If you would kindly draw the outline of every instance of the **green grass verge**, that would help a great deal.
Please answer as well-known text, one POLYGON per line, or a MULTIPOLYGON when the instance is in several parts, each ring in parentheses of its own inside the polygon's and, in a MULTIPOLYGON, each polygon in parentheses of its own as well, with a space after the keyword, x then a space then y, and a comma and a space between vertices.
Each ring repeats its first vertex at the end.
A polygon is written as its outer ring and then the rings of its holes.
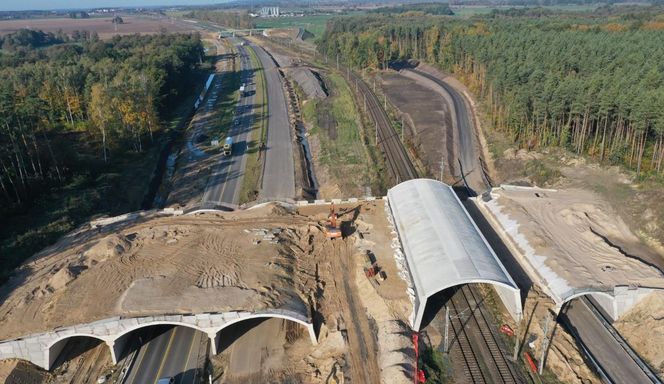
POLYGON ((380 182, 377 178, 381 173, 370 160, 371 155, 365 145, 372 145, 373 137, 369 138, 364 131, 362 123, 362 118, 354 100, 351 90, 345 80, 339 73, 330 72, 326 75, 333 93, 326 99, 321 100, 315 99, 307 101, 302 107, 303 118, 311 128, 309 133, 318 137, 320 145, 319 163, 326 168, 343 193, 358 196, 364 194, 364 187, 370 186, 375 193, 380 182), (328 132, 325 127, 320 127, 326 119, 333 122, 335 134, 328 132))
POLYGON ((208 127, 207 132, 210 140, 216 139, 222 142, 228 134, 229 130, 233 123, 233 117, 240 95, 239 89, 240 85, 240 71, 235 68, 223 75, 221 88, 218 93, 218 98, 213 117, 214 124, 208 127))
POLYGON ((262 169, 262 160, 260 152, 260 144, 266 141, 268 118, 268 105, 266 83, 264 71, 256 54, 252 48, 248 46, 246 48, 249 53, 252 65, 256 70, 254 75, 256 86, 256 93, 254 97, 256 116, 253 123, 248 137, 246 165, 239 199, 240 205, 255 200, 258 196, 259 186, 262 169))
POLYGON ((450 367, 449 358, 444 353, 427 346, 421 351, 420 358, 420 367, 424 370, 427 384, 441 384, 452 383, 451 369, 450 367))

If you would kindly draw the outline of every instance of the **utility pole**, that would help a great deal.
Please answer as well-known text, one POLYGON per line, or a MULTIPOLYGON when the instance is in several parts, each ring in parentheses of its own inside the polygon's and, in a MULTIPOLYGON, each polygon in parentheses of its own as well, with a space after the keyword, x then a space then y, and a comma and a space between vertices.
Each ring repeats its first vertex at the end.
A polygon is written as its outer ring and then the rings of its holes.
POLYGON ((378 124, 376 120, 375 127, 375 141, 377 147, 378 145, 378 124))
MULTIPOLYGON (((515 342, 513 354, 513 361, 517 361, 518 357, 519 347, 519 336, 517 331, 515 328, 515 342)), ((525 338, 525 335, 524 336, 525 338)))
POLYGON ((404 141, 404 129, 405 131, 404 124, 404 120, 402 115, 401 120, 401 138, 402 144, 404 141))
POLYGON ((447 304, 445 307, 445 327, 444 344, 444 348, 443 352, 446 353, 450 352, 449 351, 449 322, 450 318, 449 313, 449 307, 447 304))
POLYGON ((549 313, 547 313, 547 315, 543 331, 544 331, 544 339, 542 343, 542 347, 541 356, 539 363, 538 371, 539 375, 541 375, 543 370, 545 355, 549 344, 549 340, 548 331, 550 319, 551 318, 549 313))
POLYGON ((364 109, 366 113, 367 111, 367 107, 366 98, 366 94, 363 94, 364 100, 364 109))
POLYGON ((444 172, 444 159, 441 159, 440 172, 440 181, 443 182, 444 172))
POLYGON ((373 91, 375 94, 376 90, 376 82, 374 77, 373 82, 373 91))
POLYGON ((337 52, 336 57, 336 65, 338 71, 339 69, 339 55, 337 52))
POLYGON ((384 108, 387 112, 386 101, 386 95, 384 95, 384 108))

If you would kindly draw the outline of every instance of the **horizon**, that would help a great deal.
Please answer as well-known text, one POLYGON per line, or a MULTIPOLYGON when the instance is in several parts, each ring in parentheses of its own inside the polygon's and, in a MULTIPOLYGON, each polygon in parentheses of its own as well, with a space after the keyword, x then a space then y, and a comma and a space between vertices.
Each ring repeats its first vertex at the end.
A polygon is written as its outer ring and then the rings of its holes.
POLYGON ((27 0, 22 2, 16 1, 4 2, 0 3, 0 12, 41 11, 56 11, 83 10, 103 8, 136 8, 147 7, 151 8, 162 7, 188 6, 209 5, 220 4, 229 2, 231 0, 72 0, 27 0))

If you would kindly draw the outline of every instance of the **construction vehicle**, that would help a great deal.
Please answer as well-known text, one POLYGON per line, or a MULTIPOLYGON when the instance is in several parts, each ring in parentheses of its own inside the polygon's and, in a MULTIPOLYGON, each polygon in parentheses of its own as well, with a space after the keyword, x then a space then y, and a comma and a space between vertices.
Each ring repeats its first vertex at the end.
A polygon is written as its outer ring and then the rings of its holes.
POLYGON ((337 215, 335 211, 335 207, 333 202, 330 208, 330 213, 327 220, 325 227, 325 234, 327 238, 331 239, 340 238, 342 235, 342 233, 338 226, 337 215))
POLYGON ((233 140, 230 136, 226 138, 223 147, 223 154, 226 156, 230 156, 232 153, 233 140))

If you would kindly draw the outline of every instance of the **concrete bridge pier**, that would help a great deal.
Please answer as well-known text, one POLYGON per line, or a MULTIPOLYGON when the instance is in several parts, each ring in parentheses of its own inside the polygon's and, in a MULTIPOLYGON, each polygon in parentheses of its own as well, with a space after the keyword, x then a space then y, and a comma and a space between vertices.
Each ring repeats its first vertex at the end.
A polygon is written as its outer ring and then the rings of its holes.
POLYGON ((213 355, 217 355, 217 347, 219 343, 220 333, 221 332, 208 332, 207 334, 210 340, 210 354, 213 355))

